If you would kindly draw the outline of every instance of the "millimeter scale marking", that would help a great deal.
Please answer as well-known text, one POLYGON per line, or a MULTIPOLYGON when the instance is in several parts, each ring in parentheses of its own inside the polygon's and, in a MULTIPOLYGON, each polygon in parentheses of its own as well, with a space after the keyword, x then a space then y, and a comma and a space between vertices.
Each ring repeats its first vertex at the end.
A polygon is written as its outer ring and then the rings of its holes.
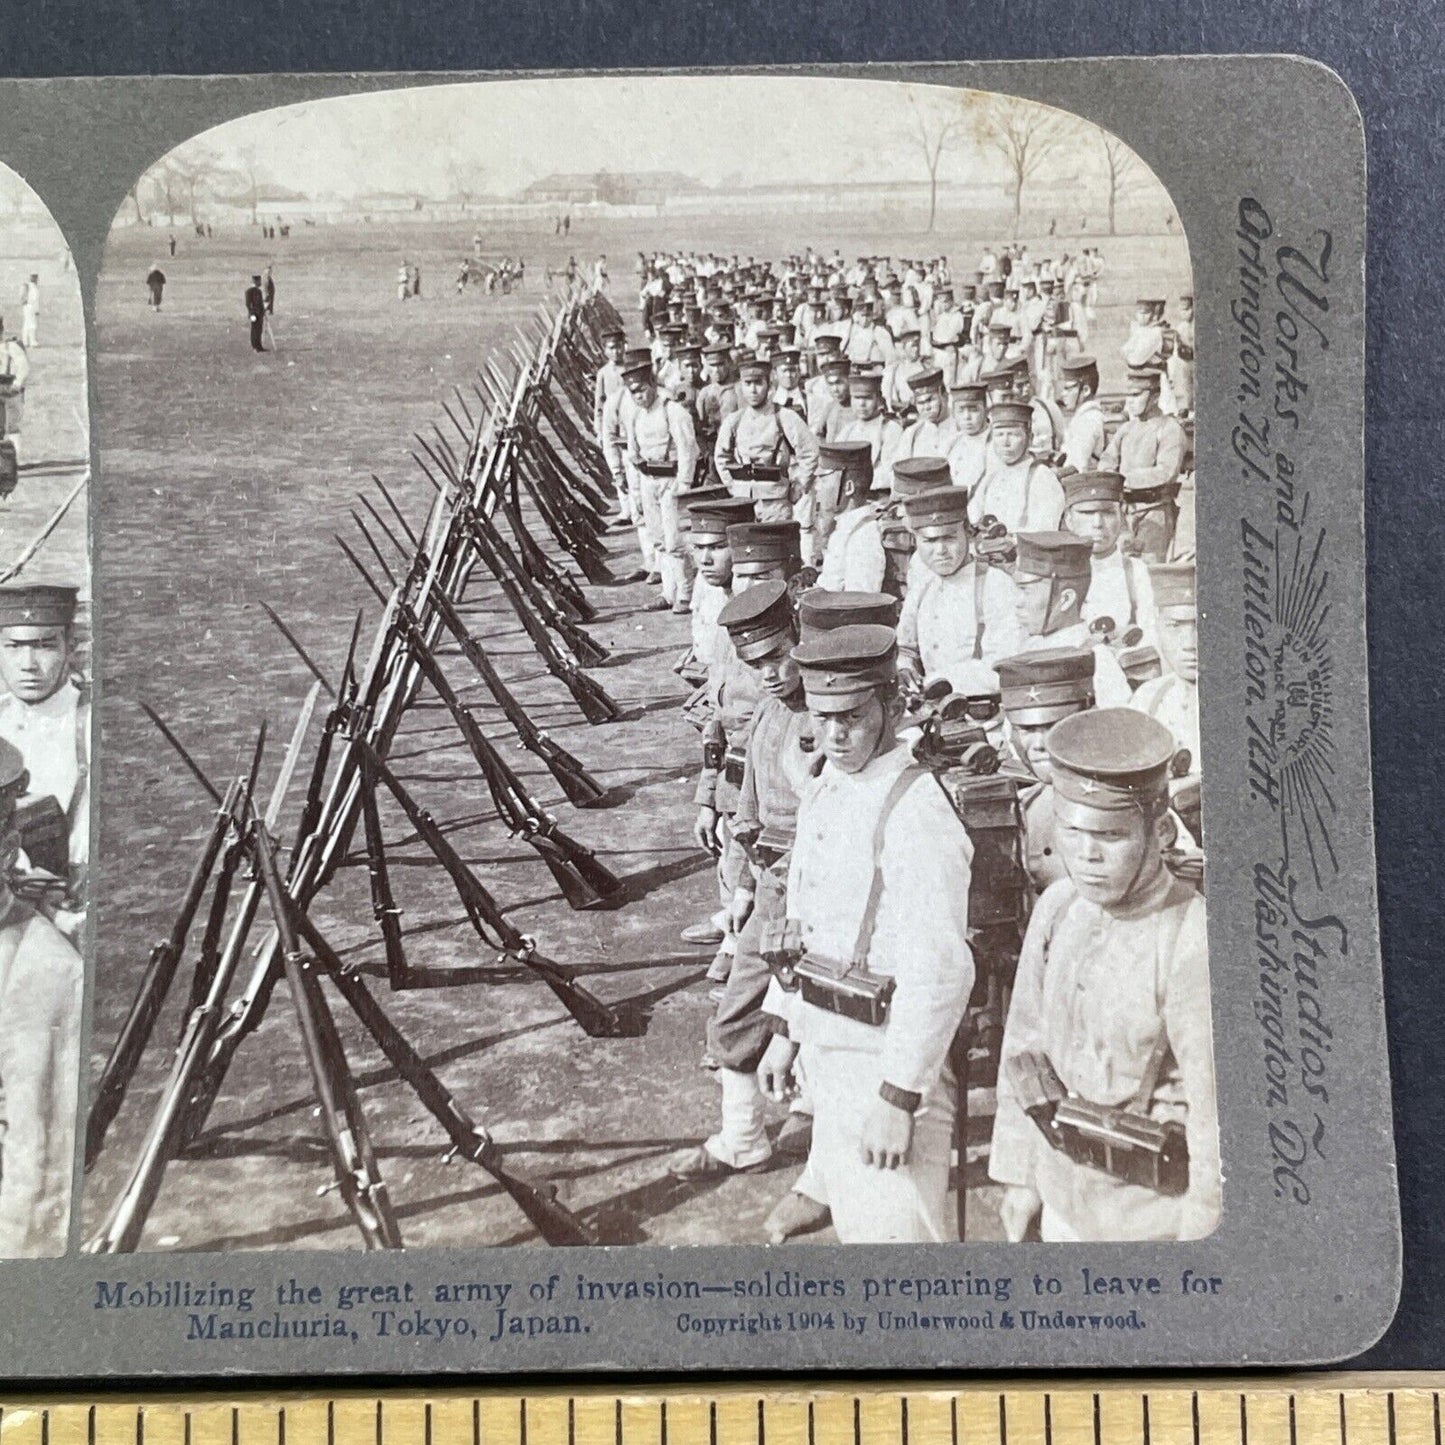
POLYGON ((1441 1374, 1404 1376, 1276 1376, 1191 1383, 1080 1379, 1077 1383, 868 1384, 824 1386, 752 1383, 628 1390, 554 1387, 470 1391, 290 1392, 95 1397, 0 1398, 0 1445, 1441 1445, 1441 1374))

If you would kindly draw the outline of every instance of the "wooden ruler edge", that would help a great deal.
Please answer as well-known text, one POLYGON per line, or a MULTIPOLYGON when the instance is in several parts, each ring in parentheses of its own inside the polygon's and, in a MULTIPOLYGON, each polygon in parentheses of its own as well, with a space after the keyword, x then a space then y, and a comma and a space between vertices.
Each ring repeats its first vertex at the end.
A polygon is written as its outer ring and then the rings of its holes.
POLYGON ((1434 1393, 1445 1389, 1445 1370, 1410 1372, 1340 1372, 1126 1376, 1122 1375, 998 1375, 925 1377, 830 1376, 811 1380, 752 1377, 661 1383, 622 1383, 614 1379, 461 1384, 356 1386, 339 1379, 333 1385, 293 1386, 262 1382, 191 1389, 161 1385, 153 1392, 135 1388, 133 1380, 114 1392, 102 1381, 77 1382, 73 1389, 37 1394, 0 1390, 0 1409, 5 1412, 102 1407, 106 1409, 200 1407, 231 1403, 253 1409, 317 1401, 395 1403, 531 1400, 617 1401, 626 1405, 749 1399, 765 1404, 800 1403, 844 1398, 865 1400, 1000 1395, 1026 1397, 1232 1395, 1258 1396, 1384 1395, 1390 1393, 1434 1393))

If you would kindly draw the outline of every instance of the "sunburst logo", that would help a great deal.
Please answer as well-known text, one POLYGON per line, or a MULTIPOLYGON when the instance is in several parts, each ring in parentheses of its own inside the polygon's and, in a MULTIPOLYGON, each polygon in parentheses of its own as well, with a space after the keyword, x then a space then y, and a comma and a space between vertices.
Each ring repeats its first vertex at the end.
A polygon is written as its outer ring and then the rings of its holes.
POLYGON ((1292 556, 1285 557, 1283 547, 1276 547, 1276 620, 1280 630, 1273 657, 1275 705, 1270 728, 1276 752, 1285 847, 1288 857, 1307 856, 1317 888, 1340 871, 1331 835, 1337 811, 1334 789, 1336 770, 1333 671, 1327 626, 1329 611, 1329 571, 1322 561, 1324 534, 1321 530, 1307 554, 1304 539, 1296 535, 1292 556))

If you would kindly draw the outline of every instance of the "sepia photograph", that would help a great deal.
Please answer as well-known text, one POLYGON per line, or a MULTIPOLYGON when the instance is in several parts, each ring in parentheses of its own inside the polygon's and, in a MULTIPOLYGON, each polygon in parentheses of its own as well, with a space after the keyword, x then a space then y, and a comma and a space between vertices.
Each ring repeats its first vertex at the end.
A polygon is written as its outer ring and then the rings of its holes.
POLYGON ((88 498, 90 475, 86 348, 80 286, 64 236, 41 200, 16 172, 0 164, 0 856, 0 1259, 62 1256, 67 1245, 82 1069, 82 1015, 90 826, 91 603, 88 498))
MULTIPOLYGON (((105 798, 98 852, 80 1235, 94 1253, 571 1246, 1176 1241, 1206 1239, 1224 1216, 1206 918, 1194 505, 1194 299, 1189 244, 1170 194, 1140 156, 1092 119, 1007 94, 893 80, 662 74, 423 85, 265 109, 193 136, 138 175, 110 229, 96 295, 99 466, 109 491, 103 565, 105 798)), ((69 938, 84 919, 84 771, 27 752, 26 710, 63 710, 16 658, 43 624, 72 739, 87 654, 83 496, 53 524, 50 492, 80 485, 87 447, 78 295, 56 248, 41 264, 1 224, 0 299, 38 265, 46 304, 15 351, 33 365, 13 498, 0 499, 1 729, 48 807, 49 915, 69 938)), ((39 1239, 62 1200, 8 1194, 23 1088, 8 1079, 0 1239, 39 1239)))

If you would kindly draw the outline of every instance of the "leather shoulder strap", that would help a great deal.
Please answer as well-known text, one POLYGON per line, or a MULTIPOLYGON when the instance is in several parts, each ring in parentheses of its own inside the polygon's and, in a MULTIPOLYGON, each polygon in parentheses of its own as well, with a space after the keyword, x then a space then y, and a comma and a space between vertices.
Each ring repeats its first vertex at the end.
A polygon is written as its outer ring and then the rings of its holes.
POLYGON ((1182 928, 1188 905, 1167 909, 1156 936, 1155 964, 1155 996, 1156 1008, 1161 1017, 1161 1027, 1132 1102, 1133 1110, 1147 1114, 1166 1059, 1170 1053, 1171 1045, 1162 1020, 1164 1002, 1163 993, 1163 980, 1182 928))
POLYGON ((899 772, 886 795, 875 826, 872 839, 872 873, 869 893, 860 922, 858 935, 852 954, 852 960, 860 964, 866 962, 876 924, 877 913, 882 891, 881 858, 887 824, 896 806, 913 782, 928 770, 911 763, 899 772))

